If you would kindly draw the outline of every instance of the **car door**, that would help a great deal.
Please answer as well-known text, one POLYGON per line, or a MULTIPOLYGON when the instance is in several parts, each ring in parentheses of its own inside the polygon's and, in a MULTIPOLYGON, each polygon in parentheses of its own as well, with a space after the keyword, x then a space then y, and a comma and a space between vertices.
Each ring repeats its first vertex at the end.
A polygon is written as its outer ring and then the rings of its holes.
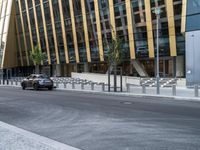
POLYGON ((30 76, 29 76, 23 80, 23 83, 25 87, 28 87, 28 83, 30 76))
POLYGON ((32 83, 33 81, 34 75, 31 75, 28 80, 27 87, 32 87, 32 83))

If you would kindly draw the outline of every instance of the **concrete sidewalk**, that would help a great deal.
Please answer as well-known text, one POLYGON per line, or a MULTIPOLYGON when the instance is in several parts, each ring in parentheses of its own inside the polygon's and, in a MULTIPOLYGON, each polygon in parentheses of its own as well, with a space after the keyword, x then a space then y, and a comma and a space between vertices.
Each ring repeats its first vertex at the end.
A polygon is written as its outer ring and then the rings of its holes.
POLYGON ((70 146, 60 143, 50 139, 30 132, 5 123, 0 121, 0 150, 80 150, 70 146))
MULTIPOLYGON (((73 89, 69 86, 68 85, 65 89, 63 85, 59 85, 59 87, 55 89, 58 90, 62 90, 75 91, 91 93, 111 95, 128 96, 135 96, 152 97, 159 97, 170 98, 186 100, 195 100, 200 101, 200 94, 199 96, 199 97, 195 97, 195 93, 194 89, 192 89, 181 87, 177 87, 176 90, 176 95, 173 95, 173 93, 172 88, 160 88, 160 95, 157 95, 156 92, 156 87, 146 87, 146 93, 144 94, 141 86, 134 86, 130 87, 130 91, 128 92, 124 87, 123 92, 107 92, 107 88, 106 91, 102 91, 102 87, 100 86, 95 86, 93 91, 90 86, 85 86, 84 89, 81 89, 80 85, 77 85, 75 89, 73 89)), ((200 89, 199 92, 200 93, 200 89)))

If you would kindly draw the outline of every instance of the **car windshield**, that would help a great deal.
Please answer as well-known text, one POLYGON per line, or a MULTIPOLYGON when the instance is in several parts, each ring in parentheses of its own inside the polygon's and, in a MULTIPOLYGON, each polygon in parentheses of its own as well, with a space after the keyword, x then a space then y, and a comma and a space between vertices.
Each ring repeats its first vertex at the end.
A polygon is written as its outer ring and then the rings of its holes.
POLYGON ((48 78, 48 76, 44 74, 36 76, 39 78, 48 78))

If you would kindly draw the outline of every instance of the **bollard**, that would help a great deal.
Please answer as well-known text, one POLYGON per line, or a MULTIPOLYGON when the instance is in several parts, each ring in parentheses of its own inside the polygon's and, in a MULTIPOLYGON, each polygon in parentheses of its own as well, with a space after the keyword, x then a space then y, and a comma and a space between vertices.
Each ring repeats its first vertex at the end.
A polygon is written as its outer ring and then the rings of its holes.
POLYGON ((0 79, 0 86, 2 82, 0 79))
POLYGON ((94 83, 91 83, 91 90, 94 90, 94 83))
POLYGON ((144 83, 142 86, 142 94, 146 94, 146 87, 144 83))
POLYGON ((130 92, 130 84, 126 84, 127 88, 127 92, 130 92))
POLYGON ((84 83, 81 83, 81 89, 84 90, 84 83))
POLYGON ((72 89, 75 89, 75 84, 76 83, 72 82, 72 89))
POLYGON ((102 83, 102 90, 104 93, 105 89, 105 83, 102 83))
POLYGON ((64 83, 64 88, 66 88, 66 83, 64 81, 63 85, 64 83))
POLYGON ((175 96, 176 96, 176 85, 173 85, 172 88, 172 95, 175 96))
POLYGON ((13 80, 11 80, 11 85, 13 85, 13 80))
POLYGON ((195 97, 199 97, 199 90, 198 87, 199 89, 198 85, 195 85, 194 87, 195 97))
POLYGON ((15 85, 17 86, 17 81, 15 81, 15 85))

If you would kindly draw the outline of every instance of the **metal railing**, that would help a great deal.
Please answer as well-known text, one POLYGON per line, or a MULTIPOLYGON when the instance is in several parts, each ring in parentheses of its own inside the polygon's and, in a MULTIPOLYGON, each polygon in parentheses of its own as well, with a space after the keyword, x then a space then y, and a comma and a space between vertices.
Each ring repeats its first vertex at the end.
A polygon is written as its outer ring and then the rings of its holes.
MULTIPOLYGON (((51 78, 54 82, 54 84, 55 88, 64 89, 79 90, 96 91, 103 92, 107 92, 108 90, 108 84, 101 82, 95 82, 87 80, 76 78, 61 77, 59 78, 51 78)), ((187 89, 181 89, 179 88, 174 84, 172 87, 164 88, 161 87, 161 94, 159 95, 171 96, 190 97, 200 97, 199 92, 199 85, 196 85, 191 88, 187 89)), ((132 84, 126 84, 126 89, 124 89, 124 92, 128 93, 139 94, 146 94, 156 95, 156 88, 154 87, 150 87, 145 85, 139 86, 132 84)), ((17 78, 13 78, 6 80, 4 80, 0 79, 0 85, 17 86, 21 86, 21 81, 25 78, 19 77, 15 77, 17 78)))
MULTIPOLYGON (((51 79, 52 79, 54 83, 54 87, 57 88, 70 89, 74 89, 74 90, 78 89, 85 90, 99 91, 106 92, 104 91, 108 90, 108 84, 106 84, 102 82, 95 82, 82 79, 76 78, 59 77, 59 78, 52 77, 51 79)), ((21 83, 24 78, 18 77, 16 78, 14 78, 6 80, 0 80, 0 85, 4 85, 17 86, 21 86, 21 83)))
MULTIPOLYGON (((195 85, 191 88, 184 89, 180 88, 180 89, 176 87, 178 86, 174 84, 174 85, 171 86, 173 87, 164 88, 164 87, 162 88, 161 86, 161 92, 163 92, 159 95, 168 96, 172 96, 189 97, 199 97, 199 90, 200 86, 199 85, 195 85)), ((133 84, 127 84, 126 86, 126 90, 128 93, 143 94, 157 95, 156 92, 156 87, 150 87, 145 85, 139 86, 137 86, 133 84)))

